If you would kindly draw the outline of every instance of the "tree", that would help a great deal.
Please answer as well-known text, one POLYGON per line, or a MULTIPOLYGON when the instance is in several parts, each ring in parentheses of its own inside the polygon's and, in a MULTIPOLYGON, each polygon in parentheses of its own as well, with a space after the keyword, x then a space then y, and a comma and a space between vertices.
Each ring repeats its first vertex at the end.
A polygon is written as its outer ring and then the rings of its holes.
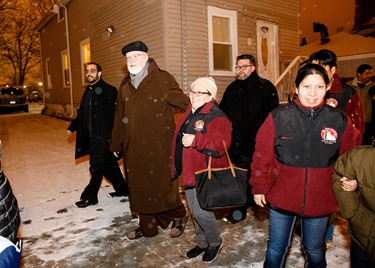
MULTIPOLYGON (((8 9, 2 9, 0 20, 1 20, 0 47, 0 57, 3 65, 9 66, 7 76, 13 85, 23 85, 26 77, 32 69, 39 66, 40 58, 40 52, 39 35, 35 27, 39 22, 52 8, 54 0, 35 1, 29 0, 18 0, 18 2, 14 2, 14 8, 8 8, 10 3, 2 5, 8 9)), ((3 2, 10 2, 6 0, 0 0, 0 7, 3 2)))

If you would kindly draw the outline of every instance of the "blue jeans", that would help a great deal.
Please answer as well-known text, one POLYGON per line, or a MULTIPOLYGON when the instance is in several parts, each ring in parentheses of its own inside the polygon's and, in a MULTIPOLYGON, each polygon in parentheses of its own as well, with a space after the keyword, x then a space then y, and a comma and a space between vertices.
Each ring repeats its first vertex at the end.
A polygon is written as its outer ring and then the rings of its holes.
MULTIPOLYGON (((285 267, 286 258, 291 242, 294 225, 298 216, 283 214, 271 209, 270 212, 270 233, 266 255, 266 259, 264 263, 264 267, 269 268, 276 268, 285 267)), ((328 215, 327 217, 311 218, 300 217, 301 227, 301 237, 306 259, 305 267, 314 268, 326 267, 326 260, 325 256, 326 252, 325 243, 325 238, 326 228, 330 218, 328 215)))

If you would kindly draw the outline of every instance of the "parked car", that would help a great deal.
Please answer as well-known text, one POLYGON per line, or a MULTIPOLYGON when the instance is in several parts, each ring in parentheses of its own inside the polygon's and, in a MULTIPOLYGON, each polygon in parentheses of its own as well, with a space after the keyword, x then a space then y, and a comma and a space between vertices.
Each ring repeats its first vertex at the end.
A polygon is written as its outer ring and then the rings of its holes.
POLYGON ((43 93, 39 90, 34 90, 28 93, 28 101, 31 102, 38 102, 43 100, 43 93))
POLYGON ((24 88, 16 87, 9 87, 7 88, 2 88, 0 92, 0 111, 2 112, 16 110, 22 110, 26 112, 30 111, 29 110, 28 103, 28 98, 23 89, 24 88))

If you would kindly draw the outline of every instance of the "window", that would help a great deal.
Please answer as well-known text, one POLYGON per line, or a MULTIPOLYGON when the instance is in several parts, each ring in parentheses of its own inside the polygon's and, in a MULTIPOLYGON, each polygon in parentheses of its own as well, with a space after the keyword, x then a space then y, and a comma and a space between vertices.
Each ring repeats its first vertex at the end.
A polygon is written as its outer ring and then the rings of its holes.
POLYGON ((65 17, 65 8, 60 6, 59 7, 58 18, 58 22, 62 21, 65 17))
POLYGON ((69 58, 68 51, 66 50, 62 52, 62 59, 63 81, 63 86, 65 87, 69 87, 70 83, 69 70, 70 69, 69 62, 69 58))
POLYGON ((51 69, 51 65, 50 58, 47 58, 46 61, 45 65, 46 71, 47 85, 47 89, 52 89, 52 84, 51 69))
POLYGON ((227 10, 219 8, 208 6, 208 23, 209 57, 209 65, 210 75, 233 75, 234 61, 237 55, 237 16, 236 11, 227 10))
POLYGON ((86 39, 80 43, 81 61, 81 66, 82 80, 82 84, 84 84, 86 83, 85 74, 85 70, 86 64, 90 62, 91 60, 90 43, 90 39, 86 39))

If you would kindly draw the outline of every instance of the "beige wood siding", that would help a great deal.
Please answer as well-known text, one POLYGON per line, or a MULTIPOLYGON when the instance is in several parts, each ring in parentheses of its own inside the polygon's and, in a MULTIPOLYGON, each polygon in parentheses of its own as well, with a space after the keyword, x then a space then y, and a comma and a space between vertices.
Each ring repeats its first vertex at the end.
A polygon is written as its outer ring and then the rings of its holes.
MULTIPOLYGON (((155 59, 159 67, 172 73, 183 89, 187 90, 192 82, 199 77, 209 75, 207 5, 230 10, 236 10, 237 14, 238 40, 238 52, 256 55, 256 37, 255 28, 256 18, 265 19, 278 24, 279 34, 280 63, 290 61, 299 54, 298 18, 299 0, 264 0, 260 1, 226 0, 109 0, 71 0, 67 3, 70 38, 73 88, 74 94, 74 105, 78 106, 85 85, 82 84, 82 77, 80 47, 80 42, 88 38, 90 39, 92 61, 98 62, 103 67, 103 78, 109 83, 118 87, 125 74, 125 63, 121 50, 124 45, 132 41, 141 40, 149 46, 149 56, 155 59), (106 30, 109 26, 113 26, 115 31, 108 37, 106 30), (252 44, 247 46, 247 40, 250 36, 252 44)), ((48 56, 52 58, 54 93, 59 94, 50 98, 69 105, 70 101, 69 89, 62 89, 62 77, 58 78, 60 85, 56 84, 55 77, 62 76, 61 65, 61 50, 66 49, 66 41, 63 37, 65 32, 64 24, 48 23, 42 30, 45 34, 41 33, 42 38, 43 64, 48 56), (50 48, 53 42, 58 42, 61 48, 50 48)), ((215 77, 219 89, 218 94, 219 99, 229 83, 235 79, 234 75, 228 76, 215 77)))
MULTIPOLYGON (((238 40, 238 51, 240 54, 249 53, 256 56, 256 19, 264 19, 278 24, 279 32, 279 51, 280 63, 292 61, 295 57, 299 55, 299 37, 298 33, 299 25, 298 13, 299 9, 298 1, 292 0, 278 0, 249 1, 235 0, 229 1, 215 0, 211 1, 193 0, 186 1, 174 0, 167 0, 168 11, 165 23, 173 25, 173 29, 166 33, 166 38, 170 48, 174 48, 173 53, 167 53, 168 57, 167 64, 168 68, 178 80, 185 91, 197 77, 208 75, 208 50, 207 7, 208 5, 230 10, 236 10, 237 14, 238 40), (252 43, 248 47, 247 40, 250 36, 252 43), (176 61, 176 56, 181 53, 181 59, 176 61), (187 17, 181 20, 181 14, 187 17), (187 77, 187 81, 184 81, 183 77, 187 77), (180 20, 180 25, 175 24, 180 20)), ((225 89, 229 83, 235 79, 234 75, 229 77, 214 77, 218 86, 218 98, 220 99, 225 89)))

